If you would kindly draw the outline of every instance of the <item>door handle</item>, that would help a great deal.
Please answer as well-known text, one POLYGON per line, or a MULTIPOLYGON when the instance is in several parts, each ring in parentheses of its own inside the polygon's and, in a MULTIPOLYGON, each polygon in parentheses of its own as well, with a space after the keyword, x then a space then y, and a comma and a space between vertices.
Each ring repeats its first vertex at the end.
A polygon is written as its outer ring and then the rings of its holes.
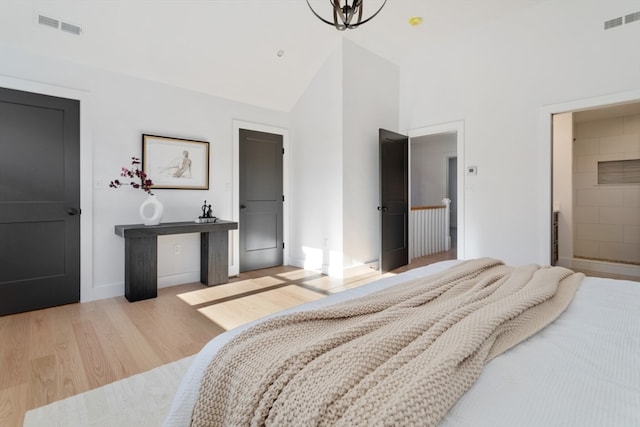
POLYGON ((71 216, 77 215, 81 213, 81 210, 74 208, 70 208, 67 210, 67 214, 71 216))
POLYGON ((377 209, 379 211, 388 211, 388 208, 383 206, 378 206, 377 209))
POLYGON ((245 210, 247 207, 244 205, 240 205, 240 210, 245 210))

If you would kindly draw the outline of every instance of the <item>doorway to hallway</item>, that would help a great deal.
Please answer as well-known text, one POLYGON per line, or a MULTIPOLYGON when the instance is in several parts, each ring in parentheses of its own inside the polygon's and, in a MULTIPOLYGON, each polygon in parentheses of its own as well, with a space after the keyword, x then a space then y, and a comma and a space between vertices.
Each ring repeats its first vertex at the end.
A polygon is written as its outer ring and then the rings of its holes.
POLYGON ((461 169, 464 164, 464 122, 454 122, 446 124, 415 129, 408 131, 410 138, 410 149, 411 187, 410 194, 412 207, 436 207, 443 204, 443 198, 451 199, 449 224, 449 233, 451 237, 451 247, 456 251, 447 251, 447 257, 464 258, 464 219, 463 174, 461 169))

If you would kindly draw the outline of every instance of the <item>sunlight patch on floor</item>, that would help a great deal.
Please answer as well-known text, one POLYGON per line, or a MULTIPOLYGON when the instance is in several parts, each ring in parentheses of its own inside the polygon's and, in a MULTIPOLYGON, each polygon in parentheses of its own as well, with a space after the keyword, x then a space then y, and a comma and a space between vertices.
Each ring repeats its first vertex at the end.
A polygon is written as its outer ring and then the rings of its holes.
POLYGON ((318 277, 310 280, 303 280, 302 283, 307 286, 314 287, 329 293, 336 293, 345 290, 357 287, 378 279, 394 275, 394 273, 388 273, 382 274, 377 270, 372 269, 365 265, 356 267, 345 270, 345 275, 341 278, 325 276, 318 277))
POLYGON ((189 292, 176 295, 190 306, 214 303, 218 300, 231 297, 249 292, 253 292, 265 288, 286 283, 284 280, 271 276, 264 276, 264 277, 233 282, 222 285, 213 286, 189 292))
POLYGON ((343 283, 341 286, 328 290, 331 293, 335 293, 354 288, 358 287, 376 280, 396 275, 390 272, 382 274, 376 271, 374 276, 368 274, 364 274, 359 276, 355 276, 348 279, 343 279, 343 283))
POLYGON ((197 309, 199 312, 226 330, 228 330, 257 319, 301 304, 310 301, 314 301, 323 298, 324 295, 304 288, 296 285, 290 285, 284 287, 254 294, 197 309))
POLYGON ((319 277, 323 276, 321 272, 317 271, 311 270, 298 269, 293 271, 278 273, 277 276, 282 277, 289 281, 299 281, 306 278, 313 277, 319 277))

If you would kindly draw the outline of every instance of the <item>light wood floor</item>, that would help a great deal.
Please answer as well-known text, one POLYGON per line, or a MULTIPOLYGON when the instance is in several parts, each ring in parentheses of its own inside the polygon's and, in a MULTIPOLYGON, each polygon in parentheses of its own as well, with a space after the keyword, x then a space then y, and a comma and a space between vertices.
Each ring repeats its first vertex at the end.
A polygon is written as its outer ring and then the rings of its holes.
MULTIPOLYGON (((339 280, 316 273, 286 266, 245 273, 231 279, 229 284, 208 288, 198 283, 159 289, 158 298, 131 303, 120 297, 79 304, 74 304, 0 317, 0 427, 21 426, 26 411, 151 369, 196 353, 212 338, 226 330, 268 314, 381 278, 377 271, 364 267, 351 271, 349 276, 339 280)), ((453 250, 417 259, 410 265, 388 274, 392 274, 445 259, 455 259, 457 254, 453 250)))

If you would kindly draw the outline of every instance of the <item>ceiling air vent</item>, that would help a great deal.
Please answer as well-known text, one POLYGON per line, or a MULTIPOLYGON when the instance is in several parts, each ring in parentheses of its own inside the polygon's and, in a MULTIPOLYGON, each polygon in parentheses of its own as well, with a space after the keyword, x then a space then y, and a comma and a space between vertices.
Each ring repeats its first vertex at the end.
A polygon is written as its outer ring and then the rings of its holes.
POLYGON ((57 29, 59 28, 59 21, 53 18, 48 17, 43 15, 38 15, 38 23, 42 25, 57 29))
POLYGON ((632 22, 639 21, 640 19, 640 11, 639 11, 625 16, 625 24, 628 24, 632 22))
POLYGON ((620 26, 623 24, 623 18, 621 17, 617 17, 619 18, 612 19, 604 22, 604 29, 606 30, 620 26))
POLYGON ((82 27, 66 22, 38 13, 34 15, 37 16, 37 23, 44 26, 66 32, 67 33, 75 35, 80 35, 82 32, 82 27))
POLYGON ((61 22, 60 30, 76 35, 80 35, 82 29, 78 26, 64 22, 61 22))

